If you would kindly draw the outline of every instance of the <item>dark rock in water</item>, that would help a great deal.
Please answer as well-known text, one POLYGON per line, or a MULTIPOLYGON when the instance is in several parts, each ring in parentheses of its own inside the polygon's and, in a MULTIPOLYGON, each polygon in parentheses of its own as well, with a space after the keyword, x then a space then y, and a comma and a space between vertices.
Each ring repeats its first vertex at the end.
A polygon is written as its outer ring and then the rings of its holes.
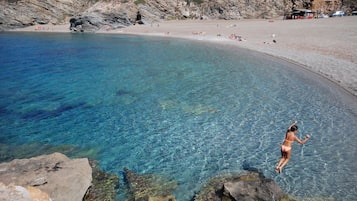
POLYGON ((10 113, 5 106, 0 106, 0 115, 6 114, 10 114, 10 113))
POLYGON ((129 191, 131 194, 131 200, 149 201, 153 200, 162 201, 174 201, 176 200, 172 193, 176 189, 177 185, 176 181, 171 181, 166 178, 156 175, 148 174, 142 175, 136 174, 129 170, 130 169, 125 168, 124 171, 125 181, 128 185, 129 191))
POLYGON ((125 90, 121 90, 121 89, 117 91, 116 94, 118 96, 126 95, 130 94, 130 91, 125 90))
POLYGON ((115 201, 116 199, 117 190, 119 186, 119 178, 117 175, 104 172, 99 169, 97 161, 89 160, 90 164, 92 168, 92 176, 93 178, 92 185, 89 189, 83 200, 84 201, 115 201))
POLYGON ((244 161, 242 166, 243 168, 243 170, 254 172, 258 172, 260 171, 256 168, 252 166, 251 165, 251 164, 246 161, 244 161))
POLYGON ((250 172, 254 172, 258 173, 260 178, 264 178, 265 177, 261 171, 257 168, 256 168, 246 161, 243 161, 243 165, 242 166, 243 170, 250 172))
POLYGON ((208 181, 204 188, 195 196, 195 201, 214 201, 218 200, 231 201, 254 201, 252 200, 266 201, 277 200, 294 201, 294 199, 290 198, 277 184, 274 180, 265 177, 261 174, 257 172, 243 172, 245 173, 217 176, 208 181))

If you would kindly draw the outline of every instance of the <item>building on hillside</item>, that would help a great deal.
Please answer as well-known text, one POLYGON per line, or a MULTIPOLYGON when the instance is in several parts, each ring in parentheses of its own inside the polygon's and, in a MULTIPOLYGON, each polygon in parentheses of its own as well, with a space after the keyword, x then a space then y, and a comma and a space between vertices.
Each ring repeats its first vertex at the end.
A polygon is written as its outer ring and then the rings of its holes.
POLYGON ((292 11, 285 15, 285 19, 312 19, 319 16, 327 16, 332 15, 335 11, 342 10, 342 0, 303 0, 301 1, 295 1, 293 2, 292 11))
POLYGON ((285 17, 285 19, 313 19, 315 16, 315 12, 311 10, 307 9, 295 9, 290 13, 288 13, 285 17))

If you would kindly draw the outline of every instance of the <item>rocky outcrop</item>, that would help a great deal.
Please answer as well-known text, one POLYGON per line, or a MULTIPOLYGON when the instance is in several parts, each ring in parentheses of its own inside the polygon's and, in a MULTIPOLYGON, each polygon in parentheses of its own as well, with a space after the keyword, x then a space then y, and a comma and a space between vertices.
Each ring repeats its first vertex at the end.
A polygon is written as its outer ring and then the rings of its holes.
POLYGON ((48 194, 44 192, 37 188, 29 186, 25 188, 21 186, 16 186, 12 184, 8 185, 4 185, 3 183, 0 183, 0 200, 3 201, 52 201, 52 200, 48 195, 48 194))
POLYGON ((70 20, 71 20, 71 30, 78 32, 92 32, 105 29, 114 29, 126 27, 131 25, 135 23, 136 15, 138 10, 136 6, 133 1, 131 2, 121 1, 115 0, 109 1, 99 1, 86 9, 86 10, 78 15, 73 16, 70 20), (123 4, 122 2, 127 2, 123 4))
POLYGON ((124 172, 125 179, 129 189, 130 195, 131 196, 130 200, 137 201, 137 200, 144 201, 174 201, 176 200, 172 193, 176 189, 177 185, 176 181, 171 181, 161 176, 149 174, 141 175, 133 172, 126 168, 125 167, 124 172))
POLYGON ((115 201, 118 188, 119 188, 119 177, 116 175, 107 173, 99 169, 98 161, 94 161, 90 160, 90 164, 92 168, 92 175, 93 179, 92 184, 84 198, 83 201, 115 201))
POLYGON ((76 201, 82 201, 84 196, 91 185, 92 179, 92 170, 89 164, 88 159, 84 158, 71 160, 64 155, 59 153, 52 153, 54 154, 40 156, 27 159, 16 159, 10 162, 0 164, 0 181, 7 185, 13 184, 15 186, 21 186, 25 188, 30 188, 34 187, 48 194, 51 199, 59 201, 65 201, 69 200, 76 201))
POLYGON ((294 201, 294 199, 290 198, 277 184, 274 180, 265 177, 261 174, 257 172, 252 172, 248 171, 243 173, 228 175, 223 175, 215 177, 208 181, 204 187, 196 196, 194 200, 197 201, 214 201, 218 200, 233 201, 238 201, 236 200, 244 201, 257 200, 264 201, 279 200, 290 201, 294 201))
MULTIPOLYGON (((221 175, 211 178, 196 196, 191 200, 200 201, 215 201, 219 200, 230 201, 249 201, 253 200, 268 201, 274 200, 281 201, 297 201, 290 197, 284 192, 282 190, 274 180, 268 178, 256 171, 246 171, 242 173, 221 175)), ((174 201, 176 200, 172 193, 176 186, 176 182, 168 180, 157 175, 152 175, 148 174, 142 175, 134 173, 128 169, 124 169, 125 178, 131 195, 129 201, 139 200, 142 201, 174 201)))
MULTIPOLYGON (((49 201, 53 200, 60 201, 94 201, 98 200, 115 201, 119 182, 119 179, 117 175, 105 173, 99 169, 96 161, 89 161, 85 158, 71 160, 64 155, 59 153, 49 154, 27 159, 16 159, 10 162, 0 163, 0 200, 12 200, 27 201, 38 200, 49 201)), ((246 200, 259 200, 263 201, 274 200, 295 201, 285 193, 281 189, 272 179, 267 178, 256 170, 248 168, 252 170, 237 174, 220 175, 212 178, 207 183, 195 197, 194 201, 208 201, 223 200, 227 201, 246 200)), ((175 201, 176 199, 172 192, 178 187, 176 181, 171 180, 159 175, 149 174, 136 174, 125 167, 124 172, 125 183, 128 189, 129 201, 175 201)))

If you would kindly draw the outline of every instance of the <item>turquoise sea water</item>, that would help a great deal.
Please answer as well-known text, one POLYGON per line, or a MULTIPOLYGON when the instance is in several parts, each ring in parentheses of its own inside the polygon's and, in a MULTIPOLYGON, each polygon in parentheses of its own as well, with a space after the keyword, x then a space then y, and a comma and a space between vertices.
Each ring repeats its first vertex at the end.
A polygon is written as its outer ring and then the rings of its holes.
MULTIPOLYGON (((42 145, 72 145, 93 150, 103 170, 122 176, 122 169, 126 167, 138 173, 151 173, 164 175, 178 182, 178 188, 174 193, 179 201, 189 201, 209 177, 228 172, 238 172, 248 167, 257 168, 266 176, 274 179, 288 193, 302 198, 319 197, 337 200, 355 200, 357 196, 357 162, 356 158, 357 102, 355 97, 349 96, 346 92, 327 81, 290 63, 257 53, 233 47, 226 47, 190 41, 158 38, 91 34, 1 33, 0 41, 0 143, 13 146, 35 143, 42 145), (275 174, 274 169, 280 156, 280 146, 287 127, 295 120, 299 121, 299 137, 311 132, 312 139, 303 146, 295 144, 291 161, 281 175, 275 174)), ((123 199, 121 193, 117 199, 123 199)))

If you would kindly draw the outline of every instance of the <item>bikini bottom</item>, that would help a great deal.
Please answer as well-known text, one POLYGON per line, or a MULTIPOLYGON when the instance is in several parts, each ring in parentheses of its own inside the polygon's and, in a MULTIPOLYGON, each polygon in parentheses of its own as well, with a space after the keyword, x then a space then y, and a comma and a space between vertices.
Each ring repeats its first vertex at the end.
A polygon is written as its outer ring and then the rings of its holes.
POLYGON ((281 147, 282 152, 287 152, 291 150, 291 147, 283 145, 281 147))

